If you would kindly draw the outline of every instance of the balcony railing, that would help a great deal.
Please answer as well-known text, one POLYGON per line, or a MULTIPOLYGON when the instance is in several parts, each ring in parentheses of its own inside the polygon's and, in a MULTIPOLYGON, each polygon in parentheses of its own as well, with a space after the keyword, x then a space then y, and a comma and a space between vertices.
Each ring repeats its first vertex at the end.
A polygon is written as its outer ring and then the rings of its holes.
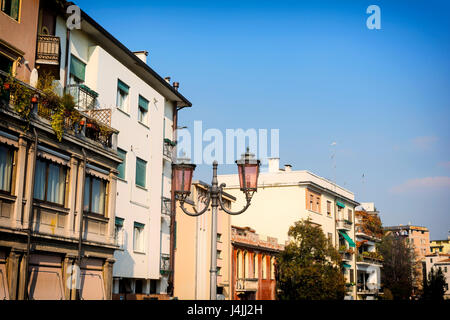
POLYGON ((68 91, 74 98, 77 108, 83 111, 97 109, 99 109, 97 99, 99 94, 92 90, 84 84, 73 84, 67 86, 68 91))
POLYGON ((163 151, 163 156, 172 161, 173 157, 173 153, 176 143, 171 141, 171 140, 166 138, 165 140, 164 138, 163 151))
POLYGON ((376 284, 366 284, 358 282, 357 285, 357 293, 360 294, 378 294, 379 290, 376 284))
POLYGON ((170 273, 170 255, 168 254, 161 254, 160 267, 160 273, 162 274, 166 274, 170 273))
POLYGON ((252 279, 246 278, 248 279, 237 279, 236 284, 236 291, 241 291, 239 292, 246 291, 257 291, 258 289, 258 279, 252 279))
POLYGON ((58 65, 60 64, 60 38, 55 36, 49 35, 38 35, 37 41, 36 62, 37 64, 58 65))
POLYGON ((338 230, 345 230, 350 231, 352 227, 352 222, 347 220, 338 220, 337 222, 337 226, 338 230))
POLYGON ((168 216, 170 217, 172 212, 171 209, 171 200, 170 198, 162 197, 162 209, 161 213, 166 216, 168 216))

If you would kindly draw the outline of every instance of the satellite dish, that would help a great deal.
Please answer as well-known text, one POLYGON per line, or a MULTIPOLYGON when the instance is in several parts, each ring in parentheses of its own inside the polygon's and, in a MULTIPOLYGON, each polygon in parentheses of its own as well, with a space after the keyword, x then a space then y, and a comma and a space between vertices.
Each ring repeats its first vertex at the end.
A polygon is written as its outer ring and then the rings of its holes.
POLYGON ((34 68, 31 73, 30 78, 30 85, 36 88, 38 81, 38 72, 36 68, 34 68))

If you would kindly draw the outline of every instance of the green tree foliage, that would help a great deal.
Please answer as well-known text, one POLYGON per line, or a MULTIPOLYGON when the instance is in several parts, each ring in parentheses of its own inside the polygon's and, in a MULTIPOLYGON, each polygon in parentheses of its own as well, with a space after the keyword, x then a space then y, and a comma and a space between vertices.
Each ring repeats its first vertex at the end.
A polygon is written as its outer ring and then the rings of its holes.
POLYGON ((422 297, 425 300, 441 301, 444 300, 444 296, 446 289, 445 290, 446 285, 446 281, 441 268, 438 268, 436 272, 434 268, 432 268, 428 276, 427 280, 424 284, 424 293, 422 297))
POLYGON ((290 229, 288 233, 292 240, 278 256, 277 261, 277 273, 278 299, 283 300, 342 300, 345 295, 345 280, 341 270, 341 258, 338 252, 332 245, 320 228, 314 225, 309 220, 296 222, 290 229))
POLYGON ((383 237, 378 249, 384 259, 382 272, 381 276, 381 280, 383 288, 388 289, 392 293, 394 300, 405 300, 409 299, 412 293, 413 286, 413 282, 417 274, 414 251, 404 238, 388 234, 383 237))

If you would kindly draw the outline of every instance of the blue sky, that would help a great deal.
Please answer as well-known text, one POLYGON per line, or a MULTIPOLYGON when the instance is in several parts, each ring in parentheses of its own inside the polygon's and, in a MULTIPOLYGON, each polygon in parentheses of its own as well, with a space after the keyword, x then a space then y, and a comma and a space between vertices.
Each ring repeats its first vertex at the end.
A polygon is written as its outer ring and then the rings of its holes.
MULTIPOLYGON (((290 163, 297 170, 308 170, 332 180, 331 143, 336 140, 337 183, 353 191, 357 201, 375 202, 385 225, 412 223, 429 227, 432 239, 446 238, 450 227, 450 18, 450 1, 209 1, 98 1, 77 0, 77 4, 130 49, 149 51, 149 65, 162 76, 171 76, 173 81, 180 81, 180 91, 194 104, 192 109, 182 111, 180 125, 193 128, 193 120, 203 120, 203 129, 251 128, 280 129, 280 164, 290 163), (381 30, 369 30, 366 26, 366 7, 376 3, 381 9, 381 30)), ((211 178, 210 166, 198 166, 195 178, 209 182, 211 178)), ((232 173, 237 170, 234 166, 219 167, 220 173, 232 173)))

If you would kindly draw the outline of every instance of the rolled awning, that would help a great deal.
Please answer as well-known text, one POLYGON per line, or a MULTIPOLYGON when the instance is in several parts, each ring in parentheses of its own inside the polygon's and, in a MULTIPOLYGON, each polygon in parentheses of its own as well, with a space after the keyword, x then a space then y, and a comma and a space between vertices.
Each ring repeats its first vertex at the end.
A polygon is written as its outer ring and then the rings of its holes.
POLYGON ((351 267, 352 266, 346 263, 344 263, 341 265, 345 268, 350 269, 351 267))
POLYGON ((356 246, 355 242, 351 239, 345 231, 339 231, 339 232, 349 244, 350 247, 356 247, 356 246))
POLYGON ((337 201, 336 204, 338 207, 345 208, 345 204, 341 203, 343 202, 337 201))

